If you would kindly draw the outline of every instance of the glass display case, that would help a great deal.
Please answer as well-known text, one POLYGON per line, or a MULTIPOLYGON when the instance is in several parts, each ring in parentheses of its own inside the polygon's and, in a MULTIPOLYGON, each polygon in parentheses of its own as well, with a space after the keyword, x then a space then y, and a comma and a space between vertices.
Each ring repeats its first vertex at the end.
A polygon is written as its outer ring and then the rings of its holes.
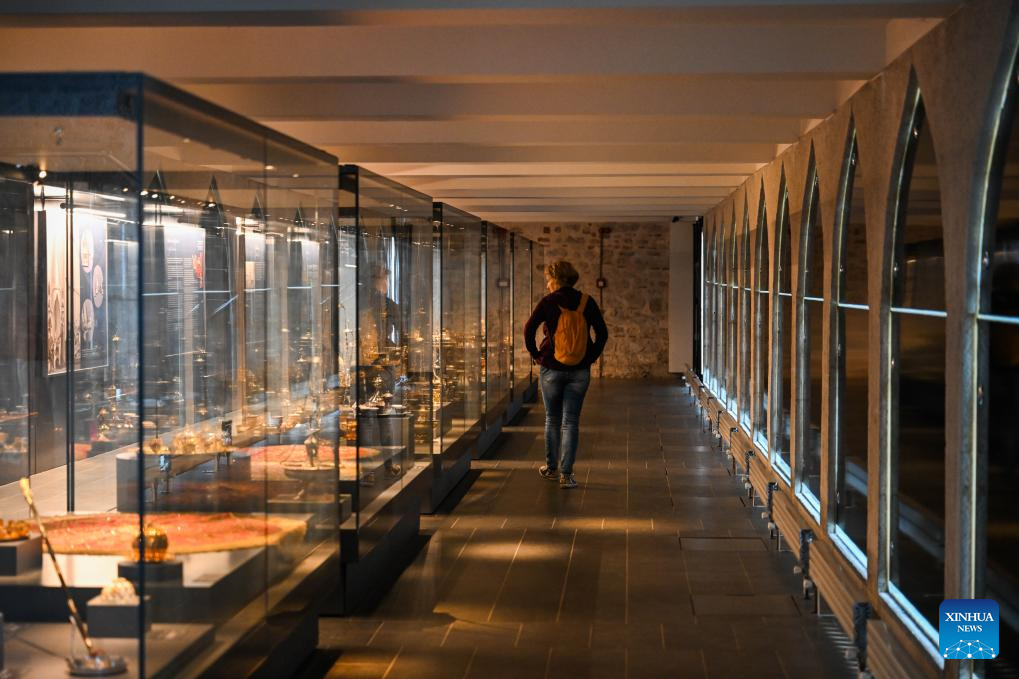
POLYGON ((347 489, 360 512, 343 529, 357 530, 429 463, 437 430, 433 412, 434 365, 432 307, 433 251, 432 202, 428 197, 358 166, 340 167, 340 269, 356 273, 356 287, 340 285, 340 333, 346 346, 340 351, 340 381, 346 388, 339 416, 347 445, 356 446, 354 474, 340 477, 341 492, 347 489))
POLYGON ((509 402, 511 389, 511 360, 513 336, 513 324, 511 314, 512 280, 510 236, 506 230, 491 223, 486 223, 485 230, 485 310, 486 422, 485 437, 490 442, 501 428, 509 402))
POLYGON ((352 507, 337 491, 346 464, 340 445, 344 379, 337 362, 337 324, 336 159, 143 75, 78 73, 0 76, 0 245, 4 268, 0 396, 0 608, 7 620, 20 623, 5 641, 7 668, 49 676, 127 669, 133 676, 190 676, 271 653, 317 613, 316 603, 301 592, 328 591, 335 580, 339 523, 352 507), (290 623, 274 618, 285 605, 290 623))
POLYGON ((433 500, 440 500, 469 470, 469 461, 475 450, 482 426, 485 361, 482 306, 484 290, 482 276, 484 253, 482 247, 484 224, 479 218, 443 203, 435 203, 433 217, 438 230, 438 244, 440 267, 434 282, 439 295, 440 325, 435 341, 437 355, 439 399, 439 439, 437 443, 440 455, 433 486, 433 500))
POLYGON ((533 361, 524 344, 524 327, 534 307, 531 298, 531 241, 515 232, 512 236, 512 293, 513 341, 513 408, 519 408, 520 404, 535 396, 533 361))

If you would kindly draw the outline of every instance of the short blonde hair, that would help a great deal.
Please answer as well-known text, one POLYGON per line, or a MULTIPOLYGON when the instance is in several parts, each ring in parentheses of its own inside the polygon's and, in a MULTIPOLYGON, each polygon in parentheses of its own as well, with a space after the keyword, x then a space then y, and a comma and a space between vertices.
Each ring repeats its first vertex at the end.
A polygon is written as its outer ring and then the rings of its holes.
POLYGON ((563 260, 557 260, 546 266, 546 277, 555 281, 557 285, 571 287, 579 280, 579 274, 575 268, 569 261, 563 260))

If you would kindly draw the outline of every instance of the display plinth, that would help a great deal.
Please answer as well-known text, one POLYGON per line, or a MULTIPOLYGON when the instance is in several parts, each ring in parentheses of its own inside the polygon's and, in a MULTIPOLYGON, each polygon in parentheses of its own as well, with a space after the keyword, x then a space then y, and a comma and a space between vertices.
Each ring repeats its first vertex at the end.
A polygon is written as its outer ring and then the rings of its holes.
POLYGON ((175 559, 171 559, 161 562, 151 562, 143 563, 132 561, 123 561, 118 564, 118 576, 124 578, 136 584, 141 580, 141 570, 144 569, 144 578, 147 583, 156 583, 167 584, 171 583, 182 584, 184 571, 182 562, 175 559))
MULTIPOLYGON (((66 622, 22 625, 7 638, 6 665, 18 668, 17 679, 51 679, 68 676, 66 656, 68 651, 69 626, 66 622)), ((179 676, 181 669, 214 642, 214 630, 211 625, 191 624, 154 624, 146 638, 146 661, 145 674, 147 679, 168 679, 179 676)), ((139 677, 139 669, 137 661, 138 639, 116 638, 100 638, 99 644, 108 654, 126 657, 128 664, 127 672, 118 676, 133 679, 139 677)))
POLYGON ((150 597, 145 597, 146 604, 143 609, 144 617, 144 625, 140 626, 139 602, 112 602, 105 600, 100 596, 89 600, 86 609, 86 617, 90 634, 95 637, 118 638, 139 638, 143 632, 147 632, 152 628, 150 597))
POLYGON ((41 567, 41 538, 36 536, 20 540, 0 543, 0 576, 16 576, 37 569, 41 567))

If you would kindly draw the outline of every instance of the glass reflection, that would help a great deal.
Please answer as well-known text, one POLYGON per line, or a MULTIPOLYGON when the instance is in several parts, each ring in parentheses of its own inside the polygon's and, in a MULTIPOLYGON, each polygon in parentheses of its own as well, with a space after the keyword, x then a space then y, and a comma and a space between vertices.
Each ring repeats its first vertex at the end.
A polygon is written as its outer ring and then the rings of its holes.
POLYGON ((856 549, 855 556, 862 561, 866 561, 867 517, 868 385, 869 313, 867 302, 867 250, 865 208, 865 190, 854 131, 846 174, 841 216, 835 241, 837 262, 835 327, 836 347, 834 396, 835 402, 832 424, 832 437, 835 460, 834 475, 833 522, 837 529, 856 549))
POLYGON ((771 315, 770 277, 768 228, 762 183, 757 234, 756 256, 757 260, 756 275, 756 301, 754 315, 754 378, 756 411, 753 425, 756 439, 767 446, 768 440, 769 386, 769 361, 767 340, 771 315))
POLYGON ((892 408, 891 457, 891 543, 889 547, 889 577, 894 586, 935 629, 938 607, 944 596, 945 428, 945 357, 944 267, 939 190, 933 140, 925 120, 923 104, 919 99, 908 136, 898 218, 894 235, 894 259, 892 275, 892 389, 890 403, 892 408))
POLYGON ((816 174, 810 173, 813 177, 806 228, 803 236, 800 310, 803 317, 800 322, 806 334, 805 341, 801 342, 800 370, 804 372, 799 378, 799 418, 802 428, 799 446, 797 482, 801 491, 805 491, 814 510, 819 511, 821 471, 821 428, 823 360, 824 260, 823 236, 821 226, 819 183, 816 174))
POLYGON ((742 228, 739 246, 739 266, 741 270, 741 275, 739 301, 739 323, 740 327, 738 351, 740 390, 740 422, 746 428, 751 427, 750 376, 750 356, 751 352, 750 337, 751 274, 749 215, 745 202, 744 208, 742 228))
MULTIPOLYGON (((1019 116, 1015 113, 1019 100, 1015 73, 1013 73, 1006 122, 997 159, 1000 185, 996 204, 990 207, 997 214, 986 237, 982 296, 981 353, 985 358, 982 383, 986 385, 985 407, 980 410, 982 439, 978 453, 986 486, 986 519, 984 527, 984 546, 983 591, 976 594, 998 601, 1002 613, 1001 640, 1002 648, 1014 647, 1019 641, 1019 578, 1015 565, 1019 560, 1019 519, 1011 505, 1019 473, 1019 419, 1014 416, 1019 410, 1019 195, 1019 116)), ((1004 653, 987 664, 987 677, 992 678, 1013 676, 1018 672, 1015 660, 1004 653)))
POLYGON ((773 377, 775 381, 772 397, 777 413, 773 421, 776 428, 773 438, 773 455, 777 470, 788 479, 790 474, 791 412, 792 384, 792 361, 791 348, 794 341, 792 317, 791 238, 791 216, 789 212, 789 201, 783 178, 779 216, 777 250, 779 261, 776 276, 776 301, 773 342, 776 362, 773 366, 773 377))

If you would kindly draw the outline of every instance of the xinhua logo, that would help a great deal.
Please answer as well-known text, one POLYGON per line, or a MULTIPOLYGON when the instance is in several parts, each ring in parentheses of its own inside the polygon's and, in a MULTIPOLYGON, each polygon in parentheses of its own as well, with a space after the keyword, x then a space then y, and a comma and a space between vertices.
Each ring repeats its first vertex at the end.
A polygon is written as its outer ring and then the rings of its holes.
POLYGON ((941 653, 945 659, 993 659, 999 654, 999 606, 995 601, 987 599, 954 599, 942 601, 939 611, 939 642, 941 653))

